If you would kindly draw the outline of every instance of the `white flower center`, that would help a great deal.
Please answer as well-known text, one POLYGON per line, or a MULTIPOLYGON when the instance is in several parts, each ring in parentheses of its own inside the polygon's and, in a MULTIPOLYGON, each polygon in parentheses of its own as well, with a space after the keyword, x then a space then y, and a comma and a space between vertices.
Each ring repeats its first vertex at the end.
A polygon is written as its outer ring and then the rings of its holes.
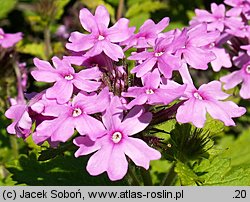
POLYGON ((246 70, 247 73, 250 74, 250 65, 247 65, 246 70))
POLYGON ((122 138, 122 134, 119 132, 114 132, 112 136, 112 141, 116 144, 120 142, 122 138))
POLYGON ((75 108, 72 115, 74 116, 72 117, 77 117, 81 115, 82 114, 82 110, 79 108, 75 108))
POLYGON ((210 44, 209 47, 210 48, 211 48, 215 47, 215 43, 214 42, 210 44))
POLYGON ((154 94, 154 91, 151 89, 147 89, 146 92, 146 94, 154 94))
POLYGON ((0 34, 0 39, 4 39, 4 35, 0 34))
POLYGON ((196 91, 193 95, 196 99, 203 100, 202 96, 197 92, 196 91))
POLYGON ((156 52, 155 55, 155 57, 159 57, 164 54, 163 53, 163 52, 156 52))
POLYGON ((70 75, 66 75, 64 78, 67 80, 72 80, 74 78, 73 75, 69 74, 70 75))
POLYGON ((105 37, 101 35, 99 35, 98 40, 100 41, 105 39, 105 37))

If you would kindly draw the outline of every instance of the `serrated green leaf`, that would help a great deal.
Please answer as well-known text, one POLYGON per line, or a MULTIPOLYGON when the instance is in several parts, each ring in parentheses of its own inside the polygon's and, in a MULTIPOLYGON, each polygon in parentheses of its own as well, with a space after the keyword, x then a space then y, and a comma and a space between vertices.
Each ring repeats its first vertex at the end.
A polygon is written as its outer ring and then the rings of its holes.
POLYGON ((14 8, 17 2, 17 0, 0 0, 1 9, 0 10, 0 19, 1 19, 5 18, 10 11, 14 8))
POLYGON ((209 160, 205 160, 198 166, 194 169, 195 171, 196 172, 205 173, 199 177, 204 180, 204 181, 203 185, 208 186, 206 185, 211 185, 215 186, 219 185, 224 186, 222 185, 241 186, 245 186, 250 185, 250 168, 245 169, 240 167, 241 166, 233 167, 231 165, 230 159, 226 159, 219 157, 215 157, 210 163, 209 160))
POLYGON ((127 11, 125 15, 128 18, 130 18, 137 15, 141 13, 149 13, 154 12, 158 10, 167 8, 167 7, 166 3, 165 3, 158 1, 147 0, 142 2, 136 3, 134 3, 127 11))
POLYGON ((205 159, 198 164, 194 166, 194 171, 204 174, 200 176, 204 179, 204 185, 228 185, 237 186, 244 185, 242 186, 250 185, 250 146, 249 148, 250 140, 250 129, 243 132, 239 138, 235 140, 233 136, 224 137, 215 148, 221 152, 217 156, 213 157, 209 160, 205 159))
POLYGON ((176 164, 175 168, 175 172, 176 172, 179 178, 181 185, 195 185, 199 183, 200 183, 201 179, 194 173, 192 169, 191 169, 185 164, 179 161, 176 164))

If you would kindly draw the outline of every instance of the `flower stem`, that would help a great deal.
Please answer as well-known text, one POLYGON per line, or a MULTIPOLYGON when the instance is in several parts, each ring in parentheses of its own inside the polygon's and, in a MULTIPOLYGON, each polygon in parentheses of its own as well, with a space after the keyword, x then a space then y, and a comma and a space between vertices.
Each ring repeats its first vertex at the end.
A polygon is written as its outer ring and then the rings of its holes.
POLYGON ((141 184, 139 180, 135 174, 134 169, 130 166, 129 165, 128 174, 131 178, 132 180, 132 181, 131 185, 134 186, 140 186, 141 184))
POLYGON ((17 140, 18 139, 14 136, 10 136, 10 142, 13 153, 13 155, 15 158, 16 160, 18 158, 19 154, 19 150, 17 140))
POLYGON ((144 186, 152 186, 153 185, 151 176, 149 172, 149 170, 145 170, 143 167, 141 170, 141 174, 144 184, 144 186))
POLYGON ((122 17, 124 5, 124 0, 119 0, 119 4, 117 13, 116 18, 118 20, 122 17))
POLYGON ((163 186, 169 186, 173 185, 176 179, 177 175, 175 171, 174 171, 176 163, 173 163, 168 173, 167 172, 163 179, 160 185, 163 186))
POLYGON ((19 66, 18 65, 16 61, 13 61, 13 67, 16 75, 17 83, 17 101, 22 102, 25 100, 23 92, 22 81, 22 77, 19 66))
POLYGON ((47 59, 49 59, 52 53, 51 40, 51 36, 50 32, 49 25, 47 25, 44 30, 44 36, 45 50, 45 54, 47 59))

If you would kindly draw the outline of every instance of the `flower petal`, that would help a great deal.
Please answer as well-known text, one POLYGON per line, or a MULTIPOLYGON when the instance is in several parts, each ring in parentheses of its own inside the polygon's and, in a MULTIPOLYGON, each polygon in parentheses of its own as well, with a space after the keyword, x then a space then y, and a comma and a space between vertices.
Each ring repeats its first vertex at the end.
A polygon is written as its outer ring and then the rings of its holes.
POLYGON ((95 176, 100 174, 106 171, 108 171, 107 170, 109 166, 111 155, 113 148, 113 144, 107 144, 90 157, 90 158, 87 164, 87 171, 88 171, 90 175, 95 176))
POLYGON ((209 84, 204 84, 200 86, 199 90, 200 92, 204 92, 204 94, 209 96, 210 98, 218 100, 223 100, 228 98, 230 96, 222 91, 222 86, 221 82, 217 81, 213 81, 211 82, 207 83, 209 84))
POLYGON ((243 81, 240 91, 240 96, 245 99, 250 99, 250 76, 248 76, 248 78, 243 81))
POLYGON ((125 153, 137 166, 141 166, 145 168, 145 169, 149 169, 149 166, 150 160, 157 160, 161 158, 161 153, 158 151, 148 146, 146 143, 139 139, 135 138, 128 137, 124 142, 123 147, 125 153))
POLYGON ((124 41, 130 37, 132 33, 131 32, 131 28, 128 27, 129 21, 128 19, 122 18, 118 20, 113 26, 109 28, 106 34, 108 35, 108 39, 112 42, 115 43, 124 41))
POLYGON ((110 17, 108 11, 104 6, 101 5, 97 7, 95 13, 95 19, 97 23, 98 24, 102 24, 107 28, 109 24, 110 20, 110 17))
POLYGON ((110 159, 107 171, 109 179, 113 181, 122 179, 126 174, 128 169, 128 163, 125 155, 123 150, 122 149, 120 145, 114 145, 110 158, 110 159))
POLYGON ((55 98, 58 102, 59 104, 63 104, 70 100, 71 97, 73 92, 73 83, 72 85, 71 81, 67 81, 63 79, 57 82, 50 88, 46 90, 46 97, 49 98, 55 98))
POLYGON ((88 9, 84 8, 80 10, 80 12, 79 16, 81 24, 85 30, 87 30, 89 32, 95 32, 93 31, 97 32, 98 28, 94 17, 90 11, 88 9))
POLYGON ((215 119, 221 120, 227 126, 235 126, 235 122, 233 121, 232 117, 238 117, 242 115, 246 112, 245 108, 241 107, 238 107, 236 104, 231 101, 223 102, 218 101, 216 102, 206 101, 206 108, 209 114, 215 119))
POLYGON ((220 82, 221 81, 225 83, 223 87, 224 87, 225 91, 226 90, 230 89, 234 87, 243 81, 242 74, 241 76, 241 71, 236 71, 232 72, 233 73, 227 75, 220 78, 220 82))
POLYGON ((120 60, 119 59, 120 57, 120 59, 124 57, 124 55, 123 51, 121 47, 115 44, 113 44, 107 41, 108 42, 104 42, 103 45, 103 50, 105 54, 113 60, 116 61, 120 60))
POLYGON ((176 116, 177 121, 183 123, 187 123, 192 122, 196 127, 201 128, 204 126, 206 119, 206 109, 203 102, 199 100, 192 98, 191 98, 188 100, 182 105, 178 108, 176 116))
POLYGON ((137 78, 138 77, 142 77, 143 76, 153 68, 157 61, 157 59, 155 58, 151 58, 149 59, 148 59, 141 64, 135 67, 131 70, 131 73, 136 73, 137 78))
POLYGON ((129 112, 121 124, 119 128, 120 128, 122 132, 128 136, 136 134, 139 132, 140 132, 146 128, 149 124, 152 118, 152 114, 148 112, 144 113, 144 108, 142 107, 134 107, 133 109, 129 111, 129 112))
POLYGON ((82 115, 74 119, 74 125, 77 131, 82 135, 88 135, 90 139, 94 141, 99 137, 103 136, 106 132, 106 130, 103 125, 100 121, 88 115, 82 115))
POLYGON ((85 137, 78 137, 73 140, 73 143, 80 148, 75 152, 75 156, 76 158, 83 155, 87 155, 92 153, 100 149, 101 148, 101 144, 98 144, 101 142, 97 141, 93 141, 87 136, 83 136, 85 137))

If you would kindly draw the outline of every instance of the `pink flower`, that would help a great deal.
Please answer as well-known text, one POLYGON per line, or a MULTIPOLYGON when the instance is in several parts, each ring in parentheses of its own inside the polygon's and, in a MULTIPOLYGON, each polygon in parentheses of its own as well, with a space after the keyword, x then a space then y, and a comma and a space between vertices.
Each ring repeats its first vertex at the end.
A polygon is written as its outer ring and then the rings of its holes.
POLYGON ((13 46, 15 45, 13 44, 15 44, 21 40, 22 40, 22 33, 20 32, 13 34, 4 33, 3 29, 1 27, 0 29, 0 45, 4 48, 9 48, 13 46))
POLYGON ((249 62, 244 65, 243 66, 241 70, 235 71, 228 75, 221 77, 221 79, 220 80, 225 83, 223 87, 227 90, 233 88, 239 84, 242 83, 240 91, 240 96, 245 99, 250 99, 250 62, 249 62))
POLYGON ((125 56, 122 49, 117 43, 124 41, 129 38, 134 31, 134 28, 128 28, 129 20, 122 18, 117 21, 112 27, 108 28, 109 22, 110 24, 110 19, 109 14, 107 10, 104 6, 98 6, 95 11, 95 15, 93 16, 88 9, 83 8, 80 12, 80 20, 83 27, 86 31, 90 32, 90 34, 82 34, 78 32, 72 32, 69 39, 70 43, 66 44, 66 47, 70 50, 77 51, 75 52, 83 51, 87 51, 85 57, 91 57, 99 54, 103 52, 109 57, 113 60, 117 61, 125 56))
POLYGON ((68 140, 74 133, 74 128, 82 135, 89 135, 90 139, 94 140, 100 135, 102 135, 103 131, 102 123, 89 115, 104 111, 109 101, 109 96, 107 88, 106 88, 97 95, 96 93, 88 94, 83 92, 74 97, 72 102, 62 105, 55 104, 47 105, 44 110, 43 115, 57 117, 52 120, 44 120, 41 124, 37 126, 35 136, 44 139, 50 138, 52 142, 58 142, 56 141, 64 142, 68 140))
POLYGON ((130 109, 134 106, 137 105, 149 104, 151 105, 164 104, 166 105, 182 96, 184 92, 186 87, 185 85, 181 86, 176 86, 160 85, 161 80, 159 72, 156 68, 152 73, 150 72, 146 74, 146 75, 142 77, 142 81, 143 87, 129 87, 128 92, 124 92, 123 91, 122 96, 127 97, 131 97, 135 98, 127 105, 127 108, 130 109))
POLYGON ((112 180, 117 180, 121 179, 126 175, 128 168, 128 164, 125 154, 138 166, 141 166, 148 170, 150 160, 155 160, 160 159, 161 155, 157 150, 151 148, 143 141, 137 138, 132 138, 131 136, 138 133, 146 128, 151 120, 152 116, 150 112, 144 112, 143 108, 139 107, 134 108, 129 112, 125 118, 123 118, 123 113, 121 109, 122 105, 119 98, 115 96, 111 101, 110 105, 103 117, 103 121, 104 125, 103 128, 106 131, 103 136, 99 138, 94 142, 87 137, 79 137, 74 140, 74 144, 78 146, 79 148, 75 154, 76 157, 89 154, 95 152, 90 158, 87 165, 87 171, 92 175, 96 176, 106 171, 111 181, 112 180))
POLYGON ((229 54, 226 51, 224 47, 220 47, 218 44, 212 43, 209 48, 215 55, 216 57, 217 58, 212 61, 211 60, 211 65, 213 69, 215 72, 219 72, 220 71, 222 67, 228 68, 232 67, 231 59, 229 54))
POLYGON ((88 92, 94 91, 98 89, 101 83, 96 81, 101 77, 101 73, 97 67, 89 69, 82 70, 76 74, 74 69, 67 60, 61 60, 56 57, 52 57, 52 61, 55 68, 52 67, 49 62, 41 60, 37 58, 34 59, 34 63, 38 69, 33 70, 31 73, 35 80, 45 82, 52 83, 56 82, 52 87, 46 90, 46 94, 47 98, 51 98, 51 99, 55 98, 61 104, 65 103, 70 100, 72 95, 74 85, 78 89, 88 92))
POLYGON ((7 132, 11 134, 16 134, 18 138, 19 137, 25 138, 29 136, 31 132, 32 120, 28 112, 28 106, 25 104, 17 104, 12 106, 5 112, 5 116, 10 119, 14 119, 14 120, 7 128, 7 132))
POLYGON ((218 35, 220 35, 218 31, 211 32, 207 32, 207 25, 205 24, 201 24, 194 27, 191 27, 188 31, 187 29, 183 29, 181 33, 176 37, 173 43, 178 54, 182 55, 183 58, 192 68, 206 70, 208 67, 208 63, 212 61, 216 58, 215 54, 210 50, 206 47, 217 40, 216 39, 220 36, 218 35))
POLYGON ((145 51, 133 54, 127 59, 132 60, 142 61, 142 62, 131 70, 131 73, 136 73, 136 77, 141 77, 147 73, 147 72, 151 71, 156 64, 160 72, 167 78, 171 78, 173 70, 177 70, 179 69, 181 64, 181 60, 180 57, 174 55, 173 52, 173 46, 172 42, 174 37, 175 36, 171 35, 167 38, 160 38, 156 40, 156 44, 153 52, 149 52, 145 51))
POLYGON ((197 127, 201 128, 204 126, 206 119, 206 114, 207 112, 215 119, 222 121, 227 126, 235 126, 235 123, 232 118, 242 116, 246 112, 245 108, 237 106, 234 102, 230 101, 222 101, 229 97, 229 95, 225 93, 221 90, 221 83, 218 81, 213 81, 207 84, 204 84, 199 87, 199 89, 196 89, 193 84, 190 80, 190 75, 186 74, 187 75, 182 74, 184 82, 188 82, 189 85, 185 93, 186 100, 183 105, 178 108, 176 116, 177 121, 182 123, 186 123, 191 122, 197 127))
POLYGON ((232 7, 228 12, 230 15, 235 16, 239 16, 241 13, 244 14, 249 20, 250 16, 250 4, 249 0, 224 0, 224 3, 232 7))
POLYGON ((206 22, 208 31, 210 31, 219 30, 221 33, 225 28, 226 27, 241 27, 243 24, 240 17, 233 17, 226 13, 226 10, 224 5, 222 4, 218 5, 214 3, 211 4, 211 9, 212 13, 209 13, 209 12, 205 10, 197 9, 195 10, 196 16, 191 22, 191 24, 201 23, 206 22))
POLYGON ((140 28, 138 33, 134 35, 133 34, 130 38, 123 42, 121 42, 121 45, 127 45, 125 49, 128 49, 132 47, 139 48, 147 48, 151 47, 155 45, 155 41, 160 33, 162 31, 168 26, 169 22, 169 18, 168 17, 164 17, 158 24, 156 24, 150 19, 146 20, 142 26, 140 28))

